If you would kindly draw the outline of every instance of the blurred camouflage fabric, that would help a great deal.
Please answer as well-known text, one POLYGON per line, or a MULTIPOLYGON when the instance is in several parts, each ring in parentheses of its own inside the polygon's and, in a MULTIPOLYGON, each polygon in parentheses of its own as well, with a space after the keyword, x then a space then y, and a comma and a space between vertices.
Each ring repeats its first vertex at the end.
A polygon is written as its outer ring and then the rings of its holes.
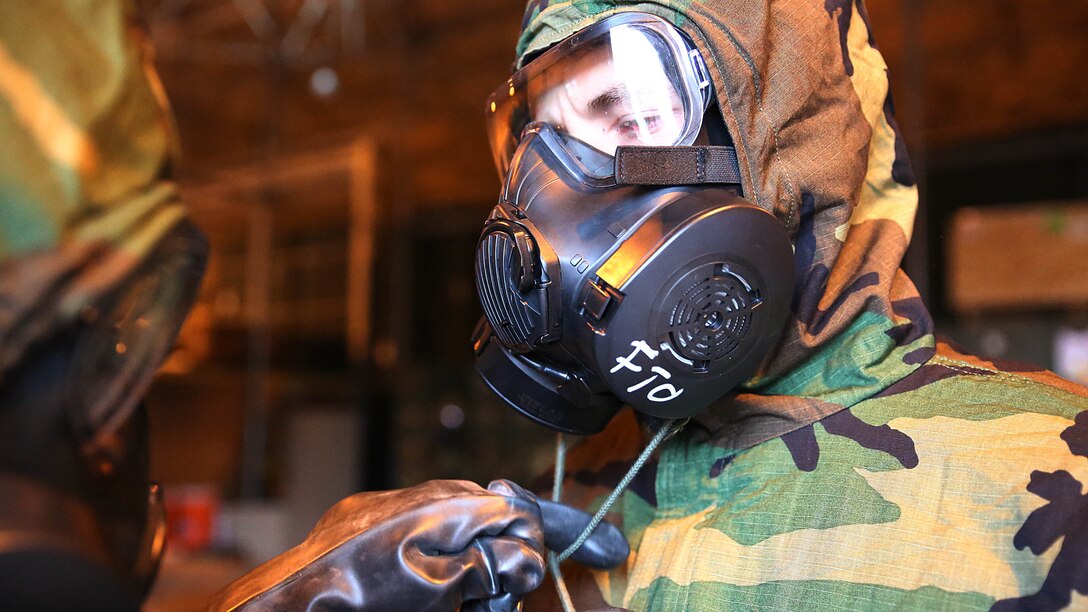
POLYGON ((121 0, 13 0, 0 3, 0 282, 0 380, 31 344, 76 318, 83 307, 95 302, 132 273, 161 239, 187 218, 173 185, 165 180, 173 145, 173 131, 159 83, 145 62, 144 37, 135 25, 130 2, 121 0))
MULTIPOLYGON (((724 399, 668 443, 623 498, 611 519, 622 525, 634 548, 626 568, 591 574, 573 565, 564 566, 580 609, 607 604, 642 610, 817 609, 1088 609, 1088 391, 1045 371, 978 359, 935 339, 927 310, 899 266, 909 240, 918 199, 914 179, 893 115, 886 66, 874 44, 863 4, 851 0, 742 2, 737 0, 673 0, 653 2, 533 0, 528 6, 518 47, 519 61, 616 11, 638 10, 661 15, 689 34, 707 61, 725 120, 737 144, 746 196, 781 219, 794 239, 797 282, 791 319, 776 350, 742 391, 724 399)), ((572 451, 563 501, 598 507, 645 443, 632 415, 626 414, 572 451)), ((552 609, 540 599, 527 609, 552 609)))

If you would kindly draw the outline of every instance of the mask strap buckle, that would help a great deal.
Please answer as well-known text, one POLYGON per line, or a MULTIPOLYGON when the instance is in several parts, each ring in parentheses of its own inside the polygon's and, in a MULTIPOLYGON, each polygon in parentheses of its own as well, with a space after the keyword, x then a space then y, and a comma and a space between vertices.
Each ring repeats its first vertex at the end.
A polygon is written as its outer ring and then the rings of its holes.
POLYGON ((696 78, 699 80, 698 85, 700 92, 703 92, 705 98, 707 91, 711 88, 711 83, 706 66, 705 62, 700 52, 695 48, 691 48, 688 53, 696 78))

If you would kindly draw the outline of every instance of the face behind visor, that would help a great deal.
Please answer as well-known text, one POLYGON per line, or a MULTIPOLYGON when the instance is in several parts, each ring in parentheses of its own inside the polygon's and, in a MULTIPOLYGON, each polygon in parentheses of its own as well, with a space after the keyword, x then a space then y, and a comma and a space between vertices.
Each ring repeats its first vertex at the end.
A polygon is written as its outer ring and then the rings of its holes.
POLYGON ((487 102, 487 127, 495 163, 501 178, 505 178, 525 127, 532 122, 545 122, 610 156, 621 145, 667 146, 692 144, 699 132, 701 119, 711 99, 711 87, 701 55, 677 29, 658 17, 642 13, 620 13, 588 27, 540 55, 493 92, 487 102))

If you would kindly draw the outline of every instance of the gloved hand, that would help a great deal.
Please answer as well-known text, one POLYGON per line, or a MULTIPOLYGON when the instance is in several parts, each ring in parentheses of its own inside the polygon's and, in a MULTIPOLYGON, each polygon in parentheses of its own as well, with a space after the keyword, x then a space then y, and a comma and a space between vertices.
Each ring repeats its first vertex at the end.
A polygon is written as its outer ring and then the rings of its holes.
MULTIPOLYGON (((333 506, 320 520, 303 543, 250 572, 218 594, 209 607, 214 610, 476 610, 499 611, 515 610, 521 597, 539 586, 545 573, 544 542, 557 549, 571 544, 588 521, 588 514, 559 504, 544 502, 545 516, 536 497, 510 481, 496 480, 486 489, 466 481, 430 481, 408 489, 354 495, 333 506)), ((629 548, 620 531, 604 522, 573 558, 596 567, 613 567, 625 561, 629 548)))

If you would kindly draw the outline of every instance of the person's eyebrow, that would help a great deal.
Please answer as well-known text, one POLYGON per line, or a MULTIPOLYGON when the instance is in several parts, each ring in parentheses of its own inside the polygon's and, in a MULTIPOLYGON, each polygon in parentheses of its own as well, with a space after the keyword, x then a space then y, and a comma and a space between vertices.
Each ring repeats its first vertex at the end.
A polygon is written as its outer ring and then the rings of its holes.
POLYGON ((619 104, 628 104, 630 101, 630 93, 624 85, 613 85, 591 100, 586 107, 590 114, 607 114, 608 111, 619 104))

